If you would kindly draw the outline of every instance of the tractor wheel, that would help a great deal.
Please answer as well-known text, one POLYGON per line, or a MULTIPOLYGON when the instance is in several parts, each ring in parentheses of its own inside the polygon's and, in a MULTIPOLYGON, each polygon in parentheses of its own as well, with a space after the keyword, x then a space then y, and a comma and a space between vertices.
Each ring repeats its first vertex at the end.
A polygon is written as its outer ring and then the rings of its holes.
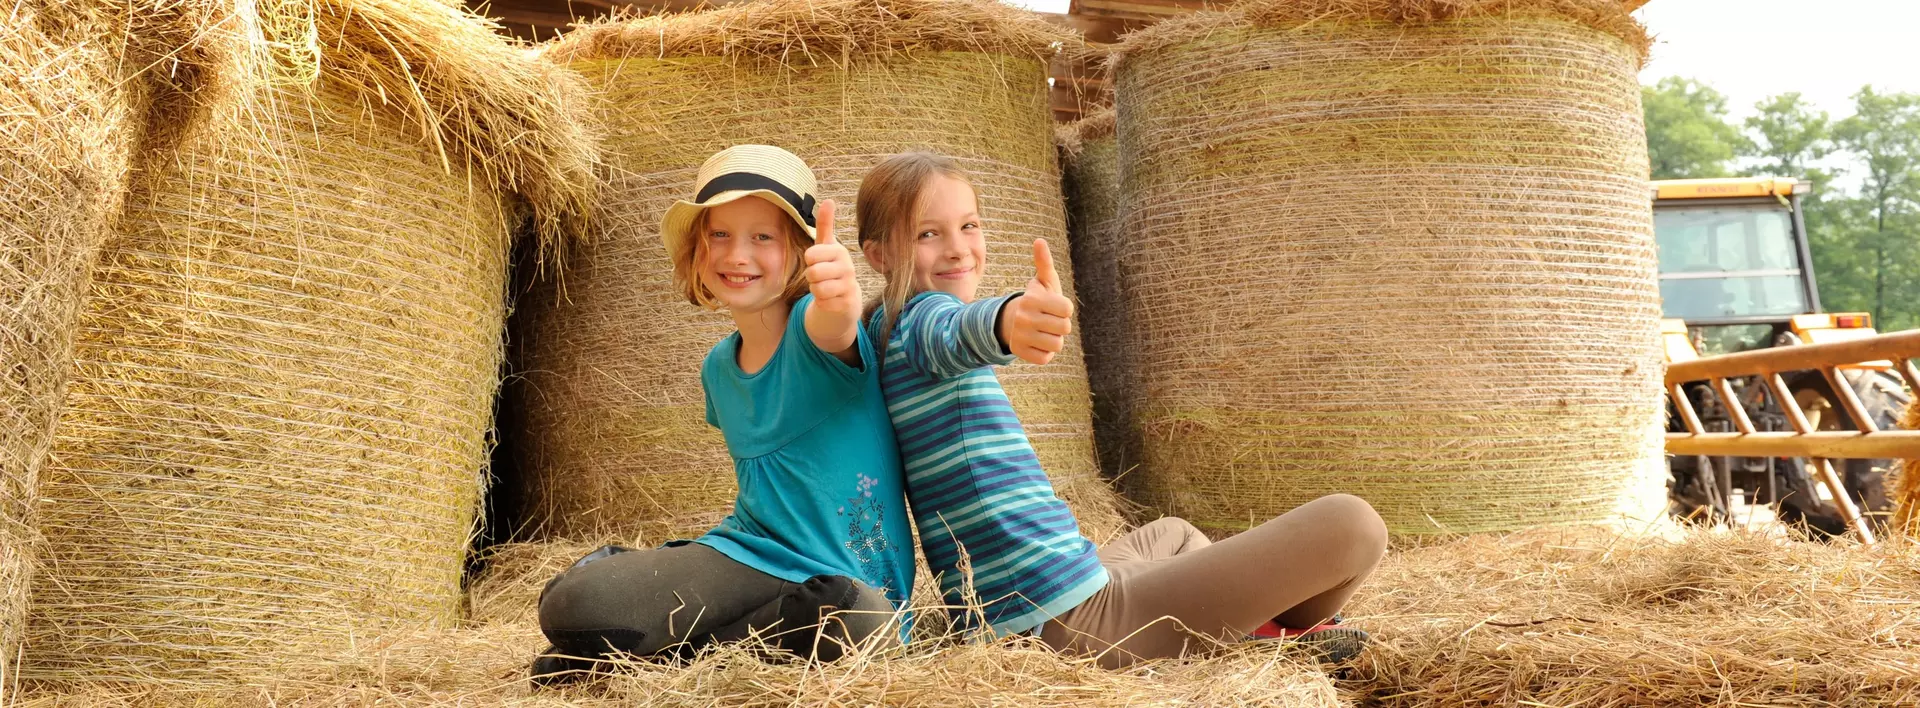
POLYGON ((1808 468, 1805 460, 1797 458, 1775 459, 1774 473, 1780 498, 1776 507, 1776 514, 1780 521, 1803 536, 1813 539, 1825 539, 1844 535, 1847 530, 1846 523, 1835 506, 1821 499, 1817 490, 1817 483, 1808 468))
POLYGON ((1670 477, 1668 481, 1669 501, 1668 514, 1684 522, 1702 525, 1713 525, 1730 518, 1730 504, 1719 495, 1714 473, 1721 471, 1714 468, 1701 457, 1676 455, 1669 459, 1670 477))
MULTIPOLYGON (((1832 460, 1849 495, 1877 534, 1885 528, 1892 510, 1892 501, 1885 488, 1885 478, 1895 461, 1886 459, 1832 460)), ((1803 493, 1788 495, 1780 502, 1780 519, 1817 539, 1841 535, 1846 530, 1838 507, 1813 493, 1814 471, 1805 467, 1798 459, 1787 464, 1786 476, 1803 478, 1807 486, 1803 493)), ((1787 379, 1787 384, 1813 429, 1823 431, 1857 430, 1856 426, 1840 405, 1825 377, 1816 372, 1802 372, 1787 379)), ((1909 399, 1897 379, 1877 371, 1861 371, 1848 379, 1878 429, 1894 428, 1909 399)), ((1797 481, 1784 489, 1801 489, 1797 481)))

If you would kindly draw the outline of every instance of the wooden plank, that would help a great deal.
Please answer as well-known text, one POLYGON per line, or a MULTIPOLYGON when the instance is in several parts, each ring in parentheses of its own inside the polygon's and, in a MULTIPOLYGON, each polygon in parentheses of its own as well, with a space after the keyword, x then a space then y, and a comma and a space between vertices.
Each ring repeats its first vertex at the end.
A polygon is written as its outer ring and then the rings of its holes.
POLYGON ((1750 457, 1810 457, 1844 459, 1920 458, 1920 431, 1885 431, 1870 433, 1847 431, 1827 431, 1802 434, 1781 432, 1740 433, 1667 433, 1666 450, 1669 454, 1750 457))
POLYGON ((1670 364, 1665 379, 1669 384, 1717 378, 1733 378, 1775 372, 1824 369, 1836 365, 1879 360, 1897 360, 1920 355, 1920 329, 1861 339, 1821 344, 1798 345, 1735 353, 1670 364))
POLYGON ((1211 6, 1220 6, 1228 3, 1222 2, 1209 3, 1202 0, 1072 0, 1068 14, 1152 21, 1185 14, 1211 6))
POLYGON ((1150 25, 1152 20, 1091 15, 1048 13, 1036 13, 1054 25, 1079 33, 1088 42, 1099 44, 1109 44, 1119 41, 1120 37, 1127 33, 1150 25))
POLYGON ((1842 481, 1829 459, 1817 458, 1810 460, 1822 482, 1832 496, 1832 500, 1839 509, 1849 529, 1855 532, 1862 542, 1869 544, 1875 543, 1876 539, 1871 529, 1862 517, 1860 510, 1846 491, 1842 481))

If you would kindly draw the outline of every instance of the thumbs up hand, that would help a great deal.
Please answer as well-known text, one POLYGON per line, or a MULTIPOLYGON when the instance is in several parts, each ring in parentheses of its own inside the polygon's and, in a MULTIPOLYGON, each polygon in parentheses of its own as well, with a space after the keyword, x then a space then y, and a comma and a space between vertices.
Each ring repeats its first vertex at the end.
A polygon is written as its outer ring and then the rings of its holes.
POLYGON ((1023 360, 1036 364, 1046 364, 1063 349, 1065 335, 1070 334, 1074 305, 1064 294, 1045 239, 1036 239, 1033 249, 1035 275, 1021 295, 1010 300, 1001 314, 1000 335, 1009 352, 1023 360))
POLYGON ((804 327, 815 346, 851 365, 858 365, 860 358, 857 343, 862 305, 860 289, 856 279, 851 255, 846 247, 838 243, 833 233, 835 203, 830 199, 817 204, 815 243, 804 251, 803 260, 808 287, 815 300, 805 313, 804 327))
POLYGON ((835 204, 831 199, 818 204, 815 243, 804 252, 805 273, 810 291, 814 297, 813 308, 836 315, 850 315, 857 321, 861 307, 859 286, 855 278, 853 262, 849 250, 837 242, 833 233, 835 204))

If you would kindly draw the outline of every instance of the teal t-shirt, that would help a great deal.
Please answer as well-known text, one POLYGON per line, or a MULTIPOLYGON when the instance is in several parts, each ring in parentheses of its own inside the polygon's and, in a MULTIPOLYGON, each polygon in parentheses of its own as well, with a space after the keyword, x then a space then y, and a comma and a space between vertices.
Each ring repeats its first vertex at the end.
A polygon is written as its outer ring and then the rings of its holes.
POLYGON ((783 338, 771 360, 756 374, 746 375, 737 364, 740 337, 737 332, 714 346, 701 366, 708 422, 721 430, 735 464, 739 490, 731 516, 696 541, 747 565, 791 583, 819 575, 851 576, 883 591, 896 607, 903 606, 912 591, 914 560, 903 487, 903 474, 880 384, 878 357, 863 327, 857 339, 861 365, 855 368, 813 345, 804 328, 804 316, 813 299, 809 294, 794 304, 783 338))

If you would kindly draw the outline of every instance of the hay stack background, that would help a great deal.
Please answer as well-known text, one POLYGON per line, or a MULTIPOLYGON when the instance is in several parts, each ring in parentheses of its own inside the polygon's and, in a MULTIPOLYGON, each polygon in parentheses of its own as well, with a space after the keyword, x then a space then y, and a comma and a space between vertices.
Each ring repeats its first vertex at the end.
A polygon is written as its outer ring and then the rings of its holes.
POLYGON ((180 82, 148 119, 177 129, 177 142, 146 156, 115 237, 102 251, 77 338, 75 371, 40 494, 47 553, 36 577, 24 676, 59 683, 116 679, 185 682, 267 673, 352 651, 352 642, 384 630, 450 623, 459 615, 463 561, 483 485, 492 400, 500 366, 512 191, 526 198, 535 221, 556 228, 590 195, 590 142, 564 103, 559 70, 531 63, 469 14, 432 0, 347 0, 303 5, 312 15, 179 15, 197 44, 179 47, 165 74, 180 82), (320 54, 310 57, 262 51, 273 38, 245 31, 305 24, 320 54))
MULTIPOLYGON (((551 534, 577 536, 612 529, 671 535, 702 532, 729 511, 734 492, 732 466, 719 433, 706 425, 698 365, 711 346, 732 330, 726 315, 699 311, 674 294, 657 224, 667 205, 689 193, 697 167, 712 153, 739 142, 781 145, 807 160, 821 180, 823 195, 841 203, 843 241, 852 243, 853 198, 863 174, 884 157, 911 148, 933 149, 955 157, 972 176, 986 221, 990 265, 980 291, 1000 294, 1021 288, 1031 276, 1030 242, 1047 236, 1059 258, 1065 255, 1064 223, 1042 58, 1061 36, 1031 14, 989 1, 873 0, 776 0, 676 16, 600 23, 576 29, 544 50, 603 89, 612 166, 604 222, 589 251, 569 263, 563 286, 532 293, 516 331, 528 350, 522 362, 528 510, 551 534)), ((1059 493, 1078 511, 1084 531, 1098 540, 1121 526, 1117 499, 1098 477, 1090 440, 1089 403, 1078 340, 1070 337, 1066 350, 1049 367, 1013 366, 1000 370, 1002 381, 1059 493)), ((867 292, 878 293, 878 279, 862 264, 867 292)))
POLYGON ((1108 108, 1058 129, 1074 269, 1078 277, 1078 316, 1091 394, 1095 437, 1101 468, 1108 477, 1124 483, 1124 475, 1140 461, 1136 435, 1130 431, 1131 419, 1126 406, 1129 400, 1126 369, 1130 353, 1118 263, 1121 255, 1120 220, 1122 203, 1118 151, 1114 131, 1115 114, 1108 108))
POLYGON ((73 332, 80 299, 86 290, 88 266, 119 204, 134 136, 128 117, 135 97, 127 92, 118 64, 121 36, 91 2, 24 2, 0 10, 0 677, 12 678, 37 534, 31 511, 71 362, 73 332))
POLYGON ((1661 447, 1657 288, 1637 73, 1648 38, 1620 3, 1595 0, 1420 1, 1248 0, 1229 12, 1201 13, 1139 32, 1124 43, 1116 78, 1124 191, 1135 210, 1126 218, 1123 265, 1143 397, 1135 403, 1146 445, 1142 500, 1216 530, 1245 528, 1326 493, 1349 492, 1368 498, 1397 532, 1476 531, 1610 517, 1627 497, 1646 493, 1661 447))

